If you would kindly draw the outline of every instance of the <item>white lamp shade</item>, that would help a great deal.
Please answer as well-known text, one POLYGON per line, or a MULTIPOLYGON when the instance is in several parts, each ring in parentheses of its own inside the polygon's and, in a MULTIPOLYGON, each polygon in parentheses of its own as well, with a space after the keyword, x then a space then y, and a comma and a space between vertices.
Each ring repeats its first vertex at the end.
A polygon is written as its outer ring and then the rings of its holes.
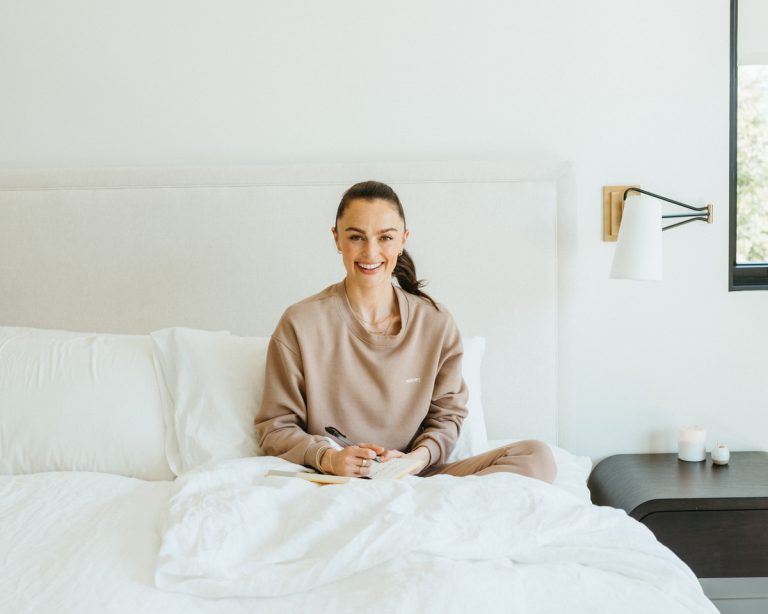
POLYGON ((629 196, 625 203, 620 227, 610 277, 637 280, 662 280, 662 218, 660 201, 643 196, 629 196))

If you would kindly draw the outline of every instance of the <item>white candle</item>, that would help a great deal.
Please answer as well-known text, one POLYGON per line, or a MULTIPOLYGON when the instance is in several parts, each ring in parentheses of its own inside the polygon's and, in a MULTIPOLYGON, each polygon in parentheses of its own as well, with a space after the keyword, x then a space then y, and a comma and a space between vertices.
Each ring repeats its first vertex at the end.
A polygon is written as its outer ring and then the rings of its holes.
POLYGON ((728 464, 730 457, 730 452, 728 448, 725 444, 718 443, 711 451, 711 457, 714 464, 723 465, 728 464))
POLYGON ((706 457, 705 447, 706 441, 706 430, 700 426, 683 426, 678 431, 678 458, 685 461, 694 462, 704 461, 706 457))

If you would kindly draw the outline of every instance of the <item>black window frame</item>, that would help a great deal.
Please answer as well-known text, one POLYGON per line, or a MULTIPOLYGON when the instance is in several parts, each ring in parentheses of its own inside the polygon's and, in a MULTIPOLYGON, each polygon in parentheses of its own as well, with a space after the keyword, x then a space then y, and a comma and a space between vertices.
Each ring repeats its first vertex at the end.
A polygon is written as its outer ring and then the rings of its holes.
POLYGON ((730 160, 729 173, 729 291, 750 290, 768 290, 768 263, 746 264, 737 264, 736 259, 737 223, 736 209, 737 187, 737 122, 738 84, 737 80, 738 72, 737 56, 738 40, 738 0, 731 0, 730 65, 730 113, 729 156, 730 160))

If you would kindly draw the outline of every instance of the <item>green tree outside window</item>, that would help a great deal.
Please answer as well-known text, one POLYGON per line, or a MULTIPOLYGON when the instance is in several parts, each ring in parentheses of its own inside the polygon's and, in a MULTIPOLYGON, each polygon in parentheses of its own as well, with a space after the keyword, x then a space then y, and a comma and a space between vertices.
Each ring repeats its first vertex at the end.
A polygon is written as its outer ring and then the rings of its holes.
POLYGON ((737 155, 737 263, 768 263, 768 66, 758 65, 747 65, 738 67, 737 155))

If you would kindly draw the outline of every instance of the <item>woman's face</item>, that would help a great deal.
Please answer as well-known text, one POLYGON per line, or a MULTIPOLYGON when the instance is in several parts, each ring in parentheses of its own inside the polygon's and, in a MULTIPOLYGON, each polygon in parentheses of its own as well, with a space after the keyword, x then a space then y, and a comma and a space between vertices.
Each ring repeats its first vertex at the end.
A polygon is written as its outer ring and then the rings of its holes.
POLYGON ((337 248, 341 251, 348 282, 363 288, 372 288, 384 284, 391 284, 392 273, 396 265, 398 256, 403 249, 409 234, 394 205, 383 199, 356 199, 350 202, 344 213, 332 230, 337 248))

